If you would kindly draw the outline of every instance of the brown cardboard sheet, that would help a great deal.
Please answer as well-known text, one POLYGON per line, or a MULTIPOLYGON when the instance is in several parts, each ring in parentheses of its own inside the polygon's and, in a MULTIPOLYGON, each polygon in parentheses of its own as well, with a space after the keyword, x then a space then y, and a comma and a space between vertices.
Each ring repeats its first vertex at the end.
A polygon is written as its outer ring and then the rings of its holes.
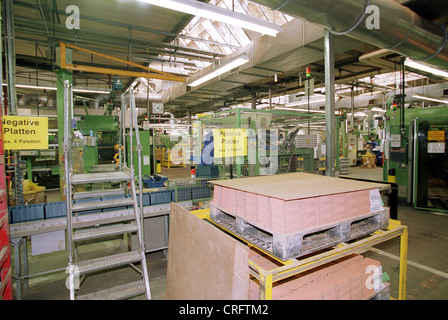
POLYGON ((384 188, 384 184, 359 181, 348 179, 344 179, 307 173, 289 173, 283 174, 236 179, 211 181, 209 182, 216 185, 224 187, 266 196, 280 199, 285 201, 342 193, 372 189, 384 188))
POLYGON ((203 220, 176 204, 171 202, 167 274, 167 285, 165 297, 168 300, 239 300, 248 299, 249 293, 249 269, 248 265, 249 255, 249 248, 203 220))

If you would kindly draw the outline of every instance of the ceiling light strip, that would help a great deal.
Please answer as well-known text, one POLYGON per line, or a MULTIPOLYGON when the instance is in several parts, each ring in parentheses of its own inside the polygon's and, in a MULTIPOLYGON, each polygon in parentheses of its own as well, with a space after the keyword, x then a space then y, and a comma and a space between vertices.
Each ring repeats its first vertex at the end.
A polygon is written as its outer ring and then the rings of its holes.
POLYGON ((416 62, 408 58, 405 61, 405 65, 411 68, 415 69, 436 75, 448 79, 448 72, 438 69, 425 65, 421 63, 416 62))
MULTIPOLYGON (((22 84, 16 84, 15 87, 18 88, 30 89, 41 90, 57 91, 57 89, 56 87, 44 86, 26 85, 22 84)), ((108 94, 111 92, 107 91, 96 90, 84 89, 78 89, 74 88, 73 90, 74 92, 83 93, 103 94, 108 94)), ((6 86, 7 86, 6 82, 1 85, 6 86)))
POLYGON ((243 54, 233 59, 229 62, 224 64, 213 71, 209 73, 206 74, 198 79, 193 81, 193 82, 188 84, 188 86, 195 87, 223 74, 248 62, 249 62, 249 58, 243 54))
POLYGON ((229 10, 216 6, 193 0, 139 0, 139 1, 164 8, 189 14, 237 26, 271 36, 275 36, 282 31, 282 28, 275 24, 256 18, 229 10))

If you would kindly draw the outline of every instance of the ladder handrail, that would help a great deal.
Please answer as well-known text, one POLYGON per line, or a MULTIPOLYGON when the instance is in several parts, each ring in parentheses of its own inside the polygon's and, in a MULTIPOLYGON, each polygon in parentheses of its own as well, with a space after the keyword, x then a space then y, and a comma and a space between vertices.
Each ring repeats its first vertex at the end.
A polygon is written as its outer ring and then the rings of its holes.
MULTIPOLYGON (((135 98, 133 90, 129 90, 122 95, 122 102, 124 102, 124 98, 127 94, 129 97, 129 126, 129 148, 130 166, 132 174, 132 179, 135 179, 135 172, 133 156, 133 143, 134 130, 135 132, 136 139, 137 161, 138 178, 139 194, 139 219, 142 225, 142 231, 143 230, 143 201, 142 178, 142 164, 141 160, 142 156, 142 149, 138 127, 137 114, 135 102, 135 98)), ((139 237, 140 245, 144 252, 144 233, 143 231, 140 233, 139 237)))
MULTIPOLYGON (((136 146, 138 157, 138 173, 139 193, 140 195, 139 200, 140 218, 143 224, 143 199, 142 176, 142 147, 141 145, 139 131, 137 119, 137 115, 135 101, 135 97, 133 92, 131 92, 130 98, 131 100, 130 105, 131 105, 133 117, 134 117, 133 122, 136 138, 136 146)), ((144 235, 142 231, 142 236, 141 240, 144 245, 144 235)))
MULTIPOLYGON (((67 220, 68 260, 68 266, 67 270, 69 274, 67 284, 70 291, 70 299, 75 301, 75 290, 79 288, 78 277, 80 272, 78 268, 78 263, 74 261, 76 257, 74 254, 75 249, 74 244, 77 233, 77 228, 73 226, 72 213, 74 208, 73 203, 73 184, 79 183, 84 180, 76 176, 72 177, 73 171, 73 132, 72 128, 73 116, 73 87, 69 81, 64 81, 64 133, 63 146, 65 177, 65 186, 64 186, 66 198, 67 220)), ((120 178, 122 182, 130 180, 135 220, 137 227, 139 246, 139 254, 141 261, 147 299, 151 299, 151 295, 149 281, 145 251, 144 234, 143 227, 144 223, 143 216, 142 161, 141 163, 142 151, 138 127, 134 93, 132 91, 129 97, 130 115, 130 155, 131 159, 130 168, 125 163, 121 163, 120 167, 120 171, 126 172, 125 176, 120 178), (133 133, 135 130, 137 144, 136 148, 138 152, 138 179, 140 194, 140 201, 137 201, 136 188, 136 178, 135 170, 132 158, 133 150, 133 133)), ((120 136, 120 143, 126 140, 124 136, 120 136)), ((125 127, 123 124, 121 133, 125 134, 125 127)), ((100 179, 94 180, 93 183, 102 181, 100 179)), ((122 111, 123 116, 126 108, 125 106, 122 111)), ((102 268, 103 260, 99 260, 102 268)), ((124 95, 121 102, 124 104, 124 95)), ((114 262, 109 265, 114 267, 114 262)), ((124 115, 121 119, 124 121, 124 115)), ((120 155, 121 153, 121 144, 120 146, 120 155)), ((123 230, 128 232, 128 229, 123 230)))
POLYGON ((136 140, 136 144, 138 168, 139 201, 138 207, 139 213, 135 212, 136 216, 136 222, 140 225, 138 229, 139 231, 138 233, 140 250, 142 255, 142 263, 145 263, 145 265, 142 269, 145 280, 146 286, 146 292, 147 298, 151 298, 151 294, 149 284, 149 278, 146 265, 145 250, 144 228, 143 207, 143 197, 142 174, 142 148, 140 140, 137 117, 137 113, 136 109, 134 92, 131 90, 129 91, 130 109, 130 135, 129 133, 130 141, 130 148, 131 166, 132 178, 131 180, 133 185, 132 189, 134 201, 136 200, 135 179, 135 172, 133 160, 132 156, 133 152, 133 135, 132 131, 135 130, 136 140))
POLYGON ((125 153, 126 155, 125 142, 124 135, 125 131, 125 127, 124 125, 125 119, 124 117, 126 105, 125 104, 124 97, 122 94, 121 99, 120 118, 120 121, 119 144, 119 168, 121 172, 126 164, 126 160, 125 153), (122 150, 122 146, 123 148, 123 153, 122 150))
POLYGON ((73 232, 72 219, 71 182, 70 173, 71 153, 70 151, 71 123, 73 108, 73 91, 68 79, 64 83, 64 159, 65 181, 66 208, 67 214, 67 225, 68 257, 69 279, 70 299, 74 300, 75 291, 74 284, 74 271, 73 269, 74 265, 73 256, 74 258, 73 249, 73 232), (71 102, 68 101, 70 96, 71 102))

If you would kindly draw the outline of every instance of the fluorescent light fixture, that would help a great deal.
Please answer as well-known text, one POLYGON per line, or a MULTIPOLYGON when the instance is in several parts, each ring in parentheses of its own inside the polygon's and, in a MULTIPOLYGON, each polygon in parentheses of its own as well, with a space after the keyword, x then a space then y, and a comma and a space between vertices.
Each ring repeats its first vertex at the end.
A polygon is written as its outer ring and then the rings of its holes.
MULTIPOLYGON (((308 101, 306 100, 302 100, 300 101, 296 101, 288 103, 284 106, 289 107, 293 107, 307 105, 308 103, 308 101)), ((313 100, 310 99, 309 103, 311 104, 316 103, 325 102, 326 100, 325 98, 322 98, 313 100)))
POLYGON ((218 67, 213 71, 209 73, 206 74, 198 79, 193 81, 192 83, 188 84, 188 86, 195 87, 212 79, 227 72, 244 64, 248 62, 249 62, 249 58, 243 54, 233 59, 229 62, 222 65, 218 67))
MULTIPOLYGON (((367 116, 367 114, 363 112, 355 112, 354 115, 356 117, 362 117, 367 116)), ((348 116, 350 116, 353 114, 351 113, 347 113, 348 116)))
POLYGON ((411 68, 417 69, 435 75, 445 78, 448 78, 448 72, 438 69, 419 63, 407 58, 405 61, 405 65, 411 68))
POLYGON ((283 29, 275 24, 256 18, 229 10, 213 5, 193 0, 139 0, 139 1, 153 5, 166 8, 168 9, 206 18, 247 29, 272 36, 276 36, 283 29))
MULTIPOLYGON (((275 110, 281 110, 294 111, 298 111, 307 113, 308 111, 308 109, 296 108, 278 107, 275 107, 275 110)), ((320 110, 310 109, 309 112, 311 113, 315 113, 324 114, 327 112, 324 110, 320 110)), ((341 112, 339 111, 335 111, 335 115, 341 115, 341 112)))
POLYGON ((443 99, 434 97, 421 95, 417 94, 414 94, 412 97, 415 99, 417 99, 429 101, 441 103, 446 104, 448 104, 448 100, 447 99, 443 99))
POLYGON ((73 88, 73 92, 84 93, 102 94, 108 94, 111 92, 109 91, 94 90, 84 89, 79 89, 73 88))
MULTIPOLYGON (((274 108, 280 110, 297 111, 304 112, 308 112, 308 109, 295 108, 281 107, 276 107, 274 108)), ((310 109, 309 112, 312 113, 325 113, 325 111, 323 110, 318 110, 310 109)))
POLYGON ((371 111, 378 112, 384 112, 384 113, 388 110, 385 110, 381 108, 380 108, 375 107, 371 109, 371 111))
MULTIPOLYGON (((41 86, 29 85, 19 84, 15 84, 15 87, 18 88, 24 88, 29 89, 42 90, 57 91, 57 87, 41 86)), ((111 92, 107 91, 97 90, 81 89, 77 89, 75 88, 74 87, 73 92, 84 93, 103 94, 108 94, 111 92)), ((6 82, 1 85, 6 86, 7 86, 6 82)))

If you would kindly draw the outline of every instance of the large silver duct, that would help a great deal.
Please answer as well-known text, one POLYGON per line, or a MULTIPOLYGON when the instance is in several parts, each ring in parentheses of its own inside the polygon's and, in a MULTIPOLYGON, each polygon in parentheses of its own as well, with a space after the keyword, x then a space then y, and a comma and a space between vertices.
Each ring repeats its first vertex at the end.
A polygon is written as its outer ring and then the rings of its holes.
POLYGON ((56 107, 56 95, 55 93, 52 93, 48 94, 28 94, 24 95, 19 99, 18 104, 20 107, 29 106, 33 103, 47 107, 56 107))
POLYGON ((386 49, 418 61, 444 69, 448 68, 447 30, 443 25, 431 22, 418 15, 410 9, 392 0, 269 0, 252 0, 254 2, 321 26, 329 30, 336 35, 345 35, 376 46, 382 49, 386 49), (375 6, 379 9, 380 29, 369 29, 366 20, 372 16, 372 12, 367 12, 368 6, 375 6))
MULTIPOLYGON (((153 102, 161 102, 162 98, 161 94, 151 93, 147 95, 136 95, 135 98, 136 106, 140 106, 139 107, 147 105, 148 101, 153 102)), ((95 97, 95 99, 91 101, 90 107, 96 109, 98 109, 102 107, 105 103, 109 102, 110 98, 110 94, 100 94, 95 97)))

